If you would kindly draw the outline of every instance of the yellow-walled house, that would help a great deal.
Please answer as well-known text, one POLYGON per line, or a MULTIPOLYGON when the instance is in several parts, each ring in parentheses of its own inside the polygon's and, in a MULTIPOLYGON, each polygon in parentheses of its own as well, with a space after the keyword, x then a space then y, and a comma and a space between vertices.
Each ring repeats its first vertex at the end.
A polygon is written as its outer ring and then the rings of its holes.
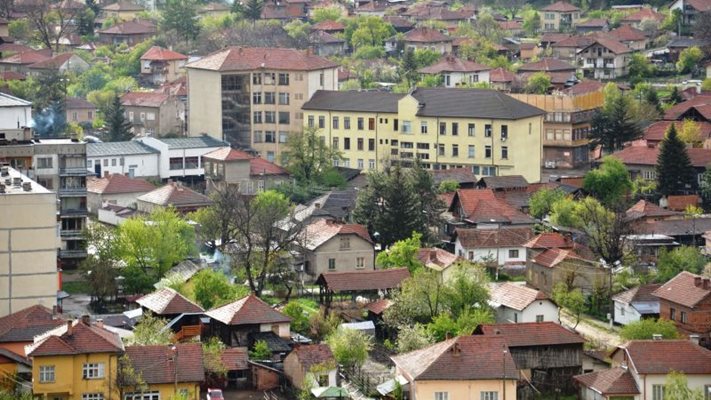
POLYGON ((200 395, 200 384, 205 378, 202 347, 200 343, 184 343, 171 346, 158 345, 148 346, 126 346, 126 354, 134 371, 140 375, 145 386, 141 388, 122 388, 121 396, 125 400, 154 400, 173 399, 179 396, 187 400, 198 400, 200 395))
POLYGON ((541 135, 544 111, 497 91, 481 89, 429 88, 418 88, 407 94, 351 91, 347 92, 317 91, 303 107, 305 127, 316 129, 321 138, 343 154, 342 166, 366 170, 380 170, 394 161, 409 167, 417 157, 424 167, 432 169, 469 168, 478 176, 507 175, 522 175, 530 182, 540 182, 541 135))
POLYGON ((446 400, 469 399, 496 400, 516 400, 516 384, 520 374, 503 337, 461 336, 444 341, 419 350, 392 357, 396 370, 396 378, 403 386, 403 390, 409 392, 410 400, 446 400))

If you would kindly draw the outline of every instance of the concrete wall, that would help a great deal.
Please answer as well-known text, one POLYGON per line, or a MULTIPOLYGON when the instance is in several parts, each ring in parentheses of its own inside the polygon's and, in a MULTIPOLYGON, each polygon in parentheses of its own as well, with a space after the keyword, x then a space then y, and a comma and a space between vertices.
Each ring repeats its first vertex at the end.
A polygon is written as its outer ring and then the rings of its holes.
POLYGON ((101 172, 102 176, 107 172, 113 174, 119 174, 128 175, 132 169, 134 172, 133 176, 141 178, 154 177, 160 177, 159 164, 160 155, 157 153, 149 153, 151 154, 131 155, 126 156, 118 155, 111 157, 89 157, 87 165, 88 170, 95 172, 95 165, 98 160, 101 164, 101 172))
POLYGON ((435 399, 435 392, 448 392, 448 398, 453 400, 462 399, 468 399, 477 400, 481 398, 481 392, 490 391, 498 392, 498 396, 499 400, 516 400, 516 380, 480 380, 478 381, 418 381, 410 385, 410 398, 413 400, 430 400, 435 399), (503 393, 505 389, 506 394, 503 393))
POLYGON ((633 322, 639 321, 641 318, 641 314, 635 309, 630 305, 618 301, 614 301, 614 322, 619 324, 626 325, 633 322))
POLYGON ((337 235, 326 242, 313 251, 307 251, 306 256, 309 266, 306 272, 315 280, 322 272, 353 272, 363 270, 374 270, 374 257, 375 257, 373 245, 356 235, 337 235), (344 236, 349 237, 350 249, 341 249, 341 243, 340 239, 344 236), (329 259, 335 259, 335 270, 329 270, 329 259), (356 268, 358 258, 363 258, 363 269, 356 268))
POLYGON ((32 120, 31 111, 31 106, 23 107, 0 107, 0 133, 6 129, 17 129, 29 126, 32 120))
POLYGON ((498 265, 504 265, 508 262, 517 262, 523 264, 526 262, 526 254, 527 249, 524 247, 503 247, 498 249, 492 248, 464 248, 459 240, 456 240, 455 245, 455 254, 471 261, 482 261, 491 259, 498 260, 498 265), (518 257, 509 257, 510 250, 518 251, 518 257))
POLYGON ((558 317, 558 308, 554 303, 549 300, 539 300, 532 303, 522 311, 517 310, 502 306, 497 309, 497 316, 496 314, 497 323, 514 323, 537 322, 537 316, 542 314, 544 322, 559 322, 558 317))
POLYGON ((221 140, 223 139, 222 124, 221 81, 221 74, 218 72, 188 68, 188 82, 190 82, 190 94, 188 97, 189 121, 189 136, 198 136, 204 133, 221 140))

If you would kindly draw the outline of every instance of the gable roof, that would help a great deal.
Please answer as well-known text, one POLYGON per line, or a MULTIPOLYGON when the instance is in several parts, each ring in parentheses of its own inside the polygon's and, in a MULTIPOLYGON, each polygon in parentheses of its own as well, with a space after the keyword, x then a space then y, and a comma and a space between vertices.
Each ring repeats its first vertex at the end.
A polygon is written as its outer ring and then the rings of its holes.
POLYGON ((691 108, 695 108, 700 111, 704 111, 704 107, 708 107, 711 103, 711 95, 701 94, 683 102, 677 104, 673 106, 666 110, 665 114, 663 119, 668 120, 678 120, 686 114, 691 108))
POLYGON ((188 56, 182 54, 168 49, 163 48, 159 46, 153 46, 143 54, 140 59, 143 60, 167 61, 176 60, 187 60, 188 56))
POLYGON ((483 89, 437 88, 417 88, 409 94, 423 105, 417 111, 417 116, 448 117, 457 117, 491 119, 515 120, 542 115, 544 111, 520 101, 497 90, 483 89))
POLYGON ((202 347, 200 343, 176 343, 173 347, 164 345, 132 346, 126 347, 126 354, 136 373, 140 375, 145 383, 149 385, 175 383, 202 383, 205 379, 202 347))
MULTIPOLYGON (((658 147, 651 148, 646 146, 629 146, 612 154, 613 157, 617 158, 625 164, 632 165, 656 166, 659 151, 658 147)), ((697 168, 705 168, 711 161, 711 149, 697 148, 687 148, 686 150, 692 165, 697 168)))
POLYGON ((262 300, 256 297, 253 293, 243 298, 228 304, 210 310, 205 313, 209 317, 221 322, 226 325, 234 326, 239 325, 268 324, 290 322, 291 318, 274 309, 262 300))
POLYGON ((612 353, 611 358, 619 351, 625 352, 635 370, 640 374, 667 374, 671 371, 681 372, 685 374, 711 374, 711 351, 696 344, 687 339, 681 340, 639 340, 631 341, 619 347, 612 353))
POLYGON ((584 80, 568 88, 563 90, 563 92, 569 95, 576 95, 594 92, 600 91, 604 88, 604 84, 602 82, 594 80, 584 80))
POLYGON ((428 74, 438 74, 444 72, 478 72, 491 70, 491 68, 485 65, 451 56, 445 56, 438 62, 432 65, 419 69, 418 72, 428 74))
POLYGON ((394 303, 389 299, 379 299, 370 303, 366 304, 364 308, 373 313, 377 315, 380 315, 394 303))
POLYGON ((665 18, 664 14, 655 11, 648 7, 643 7, 637 11, 630 14, 622 18, 622 22, 641 22, 646 19, 655 20, 659 22, 663 21, 665 18))
POLYGON ((158 315, 164 315, 188 313, 199 313, 204 311, 201 307, 171 288, 166 287, 136 299, 136 303, 158 315))
MULTIPOLYGON (((663 121, 655 121, 645 129, 643 138, 648 141, 661 142, 666 137, 666 133, 672 123, 674 124, 678 133, 683 125, 683 121, 663 121)), ((711 123, 706 121, 696 121, 696 125, 699 127, 702 141, 711 137, 711 123)))
POLYGON ((317 90, 312 96, 301 108, 305 110, 319 110, 342 111, 365 112, 398 113, 398 101, 406 95, 386 92, 368 91, 337 91, 317 90))
POLYGON ((102 7, 102 10, 109 11, 143 11, 144 7, 131 2, 123 1, 118 1, 118 2, 110 4, 106 6, 102 7))
POLYGON ((504 189, 527 188, 529 184, 525 178, 521 175, 508 175, 506 176, 484 176, 479 180, 478 185, 485 187, 489 189, 504 189))
POLYGON ((339 21, 326 20, 313 24, 310 28, 311 30, 332 31, 341 31, 345 30, 345 25, 339 21))
POLYGON ((464 249, 469 249, 513 247, 522 247, 528 243, 533 237, 533 231, 529 228, 510 228, 491 229, 477 229, 457 228, 455 232, 453 240, 458 241, 464 249))
POLYGON ((334 292, 349 291, 384 290, 399 287, 402 281, 410 277, 410 274, 407 268, 393 268, 395 269, 375 270, 366 270, 354 272, 324 272, 317 278, 316 284, 326 284, 329 290, 334 292))
POLYGON ((662 284, 645 284, 627 290, 612 297, 612 300, 627 304, 631 304, 634 302, 658 302, 659 298, 652 293, 659 288, 662 284))
POLYGON ((443 380, 453 380, 457 381, 474 380, 501 379, 503 375, 507 379, 518 379, 518 371, 510 352, 506 351, 506 342, 502 337, 469 335, 471 336, 461 336, 428 346, 422 349, 391 357, 396 366, 414 381, 443 380))
POLYGON ((224 349, 220 357, 223 364, 228 371, 239 370, 244 370, 248 369, 248 351, 247 347, 232 347, 224 349))
POLYGON ((522 311, 532 303, 541 300, 549 300, 549 298, 541 291, 522 285, 509 282, 505 282, 494 286, 492 290, 490 290, 490 301, 496 304, 517 310, 522 311))
POLYGON ((473 184, 477 182, 476 177, 471 168, 463 167, 456 167, 458 168, 439 169, 430 171, 433 176, 434 181, 437 186, 442 182, 446 180, 450 180, 458 182, 460 184, 473 184))
POLYGON ((580 9, 570 3, 563 1, 558 1, 547 6, 542 8, 541 11, 560 12, 571 12, 580 11, 580 9))
POLYGON ((7 64, 28 65, 33 64, 50 59, 52 55, 51 49, 42 49, 40 50, 36 50, 26 51, 14 54, 10 56, 0 59, 0 64, 7 64))
POLYGON ((147 107, 159 107, 171 98, 169 94, 157 92, 129 92, 121 95, 121 102, 124 106, 147 107))
POLYGON ((206 158, 215 160, 228 162, 242 160, 248 160, 250 165, 250 176, 271 175, 288 175, 288 172, 283 168, 260 157, 253 156, 246 152, 228 147, 224 147, 215 150, 202 156, 204 160, 206 158))
POLYGON ((493 82, 505 83, 506 82, 511 82, 515 79, 515 75, 511 72, 507 70, 502 67, 498 67, 490 71, 490 81, 493 82))
POLYGON ((212 200, 208 197, 195 191, 176 182, 171 182, 161 187, 153 190, 138 197, 137 200, 162 206, 166 206, 171 205, 176 207, 199 206, 206 206, 211 204, 212 200))
POLYGON ((324 58, 308 54, 299 50, 286 48, 233 47, 213 53, 197 61, 190 63, 185 67, 218 71, 243 71, 259 69, 276 70, 297 70, 304 71, 334 68, 339 65, 324 58))
POLYGON ((535 256, 532 260, 533 263, 550 268, 552 268, 567 260, 581 261, 589 263, 593 261, 573 249, 566 249, 554 248, 552 249, 548 249, 541 253, 535 256))
POLYGON ((65 321, 53 314, 53 311, 41 305, 34 305, 5 316, 0 318, 0 342, 32 342, 34 337, 66 323, 65 321))
POLYGON ((155 189, 154 185, 142 179, 129 177, 122 174, 109 174, 108 176, 100 178, 94 177, 88 177, 86 182, 87 192, 91 193, 104 194, 141 193, 149 192, 155 189))
POLYGON ((450 42, 454 39, 446 35, 445 35, 438 30, 433 28, 415 28, 405 33, 402 40, 405 42, 432 43, 441 42, 450 42))
POLYGON ((358 224, 347 224, 325 219, 319 219, 314 222, 306 226, 302 234, 304 247, 313 251, 331 239, 339 235, 355 235, 371 244, 373 243, 365 226, 358 224))
POLYGON ((28 347, 27 355, 32 357, 43 356, 70 355, 97 353, 120 353, 124 351, 124 347, 119 335, 96 325, 88 325, 79 320, 73 322, 67 322, 64 326, 60 326, 43 338, 28 347))
POLYGON ((556 58, 544 58, 538 61, 525 64, 519 67, 518 72, 539 72, 537 71, 547 72, 562 71, 566 72, 571 71, 575 72, 576 67, 564 61, 560 60, 556 58))
POLYGON ((67 97, 65 101, 65 107, 67 110, 76 109, 82 109, 97 110, 98 108, 92 103, 88 101, 83 98, 77 97, 67 97))
POLYGON ((133 140, 132 141, 114 142, 109 142, 87 143, 87 157, 119 156, 130 155, 153 154, 161 153, 158 150, 139 141, 133 140))
POLYGON ((440 271, 444 270, 462 260, 462 258, 454 254, 439 248, 419 248, 417 255, 417 259, 427 267, 440 271))
POLYGON ((669 216, 682 215, 682 213, 670 210, 664 209, 657 205, 653 203, 643 199, 641 199, 636 203, 628 209, 626 211, 626 217, 632 219, 647 217, 653 218, 658 217, 665 217, 669 216))
POLYGON ((654 291, 652 294, 664 300, 691 308, 695 308, 697 304, 711 296, 711 284, 709 284, 709 279, 692 273, 687 271, 683 271, 654 291), (706 288, 703 287, 706 283, 706 288))
POLYGON ((125 21, 127 22, 120 23, 103 30, 98 31, 99 34, 110 35, 130 35, 153 34, 157 32, 156 26, 152 22, 146 21, 125 21))
POLYGON ((568 329, 552 321, 546 322, 534 322, 510 324, 509 323, 495 324, 482 324, 476 328, 475 334, 480 335, 496 336, 503 337, 509 347, 549 346, 554 345, 581 344, 586 342, 579 334, 568 329))
POLYGON ((614 39, 598 37, 592 43, 585 47, 579 50, 579 52, 582 52, 588 48, 593 47, 591 46, 599 45, 606 48, 615 54, 621 54, 628 53, 632 51, 628 46, 614 39))
POLYGON ((296 356, 299 363, 305 371, 309 371, 312 367, 327 363, 333 363, 335 369, 335 358, 330 348, 327 344, 323 343, 322 344, 300 345, 295 347, 289 357, 296 356))
POLYGON ((607 370, 603 370, 586 374, 574 376, 574 380, 596 392, 606 395, 636 395, 640 394, 635 379, 627 368, 616 367, 607 370))
POLYGON ((504 201, 496 197, 491 189, 459 189, 456 193, 450 211, 454 208, 458 201, 463 213, 462 218, 473 223, 482 223, 501 222, 515 224, 526 224, 533 223, 533 219, 510 205, 504 201))
POLYGON ((62 53, 48 59, 37 62, 29 65, 28 68, 33 69, 52 69, 57 70, 76 55, 72 53, 62 53))
POLYGON ((609 32, 609 35, 616 40, 621 42, 632 41, 642 41, 647 39, 644 32, 629 25, 625 24, 609 32))

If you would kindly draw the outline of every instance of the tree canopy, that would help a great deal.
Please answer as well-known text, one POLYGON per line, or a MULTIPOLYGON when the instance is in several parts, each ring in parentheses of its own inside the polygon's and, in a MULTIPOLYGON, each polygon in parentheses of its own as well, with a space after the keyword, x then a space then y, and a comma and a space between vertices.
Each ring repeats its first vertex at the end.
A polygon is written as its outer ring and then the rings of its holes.
POLYGON ((657 180, 657 188, 660 194, 665 195, 681 194, 690 189, 693 185, 695 177, 695 172, 687 152, 685 144, 679 138, 674 124, 671 123, 665 137, 659 145, 659 151, 656 168, 657 180))
POLYGON ((655 320, 653 319, 641 319, 641 320, 629 323, 623 327, 620 333, 621 337, 626 340, 648 340, 653 339, 653 335, 658 334, 662 335, 662 339, 675 339, 679 337, 677 329, 673 321, 662 319, 655 320))
POLYGON ((618 159, 611 156, 606 156, 598 168, 590 171, 585 175, 583 183, 583 188, 598 199, 608 207, 615 208, 619 205, 623 205, 622 202, 624 198, 632 189, 632 181, 625 165, 618 159))

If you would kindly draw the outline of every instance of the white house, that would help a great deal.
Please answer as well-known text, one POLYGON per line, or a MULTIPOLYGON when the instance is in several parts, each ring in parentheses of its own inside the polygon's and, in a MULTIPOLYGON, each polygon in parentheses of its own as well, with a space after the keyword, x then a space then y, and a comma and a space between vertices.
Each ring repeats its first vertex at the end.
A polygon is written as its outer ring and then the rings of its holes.
POLYGON ((495 261, 501 266, 508 265, 525 265, 527 253, 524 244, 534 237, 533 231, 529 228, 501 228, 499 229, 457 229, 454 234, 455 254, 468 260, 476 262, 495 261))
POLYGON ((499 284, 493 284, 490 293, 490 304, 496 311, 496 323, 552 322, 558 323, 558 306, 541 291, 527 287, 521 284, 506 282, 499 284))
POLYGON ((463 85, 467 85, 481 83, 490 83, 490 77, 489 72, 491 68, 487 66, 471 61, 460 59, 449 55, 444 57, 437 63, 427 67, 421 68, 418 72, 422 74, 433 75, 442 75, 443 83, 444 87, 455 87, 463 85))
POLYGON ((139 141, 125 141, 123 142, 87 143, 87 168, 97 176, 104 176, 107 174, 117 174, 126 175, 130 177, 153 178, 160 178, 159 164, 160 156, 160 151, 139 141))
POLYGON ((0 92, 0 139, 11 140, 21 140, 25 138, 23 128, 29 127, 32 122, 31 108, 32 103, 28 101, 12 96, 0 92))
POLYGON ((629 63, 632 50, 624 44, 612 38, 597 38, 594 42, 583 48, 577 53, 578 67, 582 71, 585 78, 598 80, 615 79, 627 75, 627 67, 629 63))
POLYGON ((174 178, 204 175, 204 169, 202 163, 202 156, 215 150, 222 147, 229 146, 227 143, 206 135, 196 137, 168 138, 140 137, 135 140, 160 151, 159 167, 159 175, 161 179, 174 178))
POLYGON ((656 284, 646 284, 630 289, 613 296, 614 308, 614 322, 623 325, 638 321, 644 318, 659 318, 660 307, 659 298, 651 294, 662 285, 656 284))

